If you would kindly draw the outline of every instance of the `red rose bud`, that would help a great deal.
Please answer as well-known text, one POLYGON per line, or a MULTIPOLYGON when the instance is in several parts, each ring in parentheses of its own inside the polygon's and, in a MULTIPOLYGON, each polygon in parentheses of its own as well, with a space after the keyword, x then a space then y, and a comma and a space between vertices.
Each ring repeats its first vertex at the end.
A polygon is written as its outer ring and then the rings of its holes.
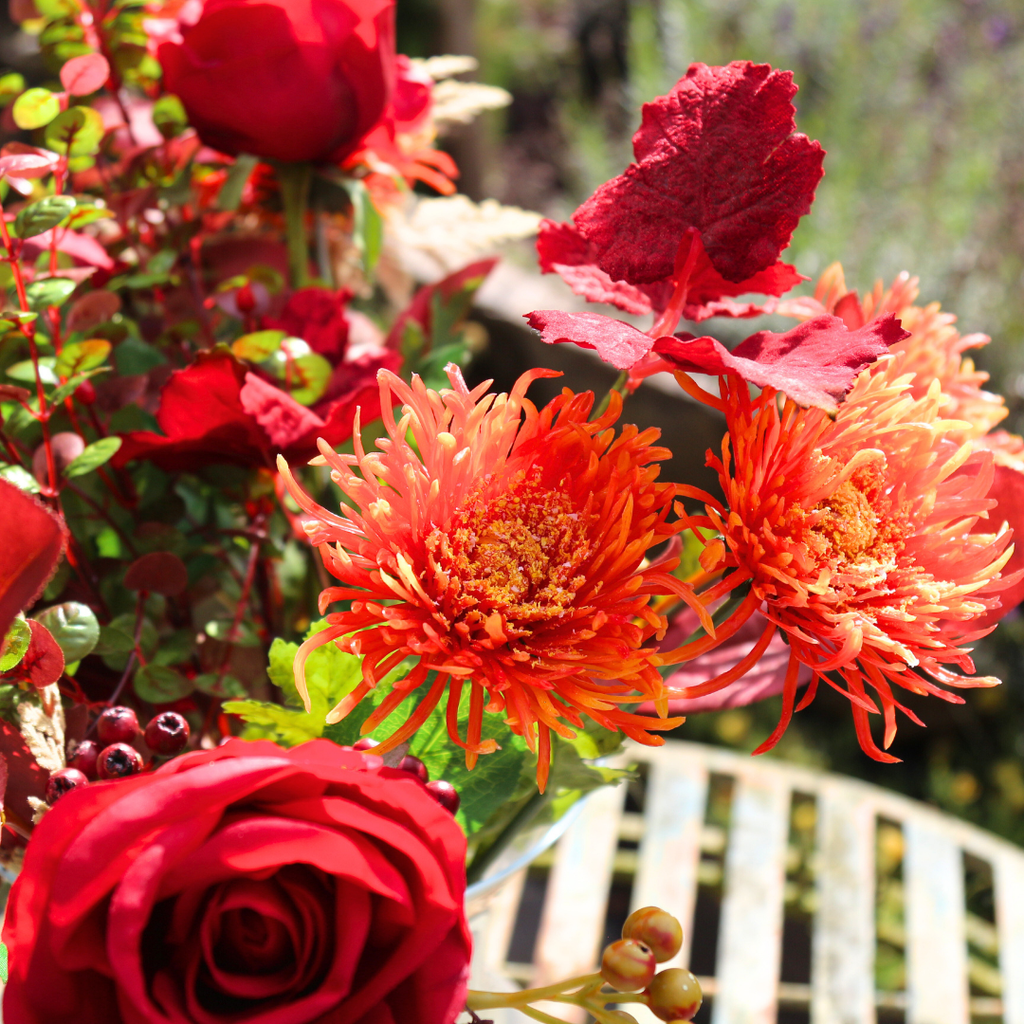
POLYGON ((85 774, 74 768, 70 767, 54 771, 49 778, 45 793, 46 802, 52 805, 63 795, 73 789, 87 785, 89 781, 85 774))
POLYGON ((634 938, 648 946, 653 951, 657 963, 663 963, 676 955, 681 947, 683 936, 681 925, 675 917, 660 908, 651 906, 638 909, 629 916, 623 926, 622 938, 634 938))
POLYGON ((144 735, 146 743, 155 753, 166 756, 172 756, 183 750, 189 741, 190 729, 185 718, 176 712, 166 711, 156 716, 148 723, 144 735))
POLYGON ((256 307, 256 298, 250 284, 246 283, 236 290, 235 301, 238 310, 243 313, 250 313, 256 307))
POLYGON ((95 781, 98 777, 98 769, 97 762, 101 748, 99 744, 92 740, 82 740, 75 748, 68 761, 68 766, 81 772, 91 781, 95 781))
POLYGON ((115 706, 102 711, 97 724, 97 735, 100 743, 103 747, 118 743, 130 743, 139 735, 140 729, 135 711, 129 707, 121 706, 115 706))
POLYGON ((658 973, 645 991, 649 998, 648 1006, 653 1013, 664 1022, 690 1021, 701 1007, 703 995, 701 988, 696 978, 690 971, 680 968, 669 968, 658 973))
POLYGON ((626 992, 644 989, 654 977, 656 966, 655 958, 651 949, 637 939, 619 939, 608 945, 603 952, 600 972, 606 983, 616 990, 626 992))
POLYGON ((425 784, 429 782, 429 774, 423 762, 419 759, 411 755, 407 755, 400 760, 397 766, 399 770, 405 771, 416 776, 425 784))
POLYGON ((190 123, 207 145, 233 156, 241 152, 283 161, 337 161, 354 150, 363 136, 379 122, 390 101, 395 79, 394 0, 322 0, 315 4, 283 0, 222 0, 206 6, 194 26, 184 31, 182 43, 164 42, 158 52, 166 90, 180 97, 190 123))
POLYGON ((451 783, 441 780, 426 782, 426 788, 438 803, 453 815, 457 813, 461 802, 459 793, 451 783))
POLYGON ((128 777, 139 772, 143 765, 142 758, 138 751, 124 743, 119 742, 105 747, 100 753, 97 764, 99 779, 112 779, 128 777))
POLYGON ((95 388, 91 381, 87 380, 78 386, 74 393, 76 399, 86 405, 93 405, 96 399, 96 393, 95 388))

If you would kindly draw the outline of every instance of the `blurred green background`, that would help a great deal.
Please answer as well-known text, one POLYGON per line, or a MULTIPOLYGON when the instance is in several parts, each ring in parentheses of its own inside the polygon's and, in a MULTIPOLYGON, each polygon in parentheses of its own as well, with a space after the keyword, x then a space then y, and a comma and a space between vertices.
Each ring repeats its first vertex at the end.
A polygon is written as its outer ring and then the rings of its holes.
MULTIPOLYGON (((416 57, 445 52, 471 53, 480 59, 479 80, 503 86, 513 94, 513 102, 447 142, 463 169, 462 189, 477 199, 488 195, 564 220, 597 185, 625 168, 642 103, 667 90, 694 60, 716 65, 743 58, 793 70, 797 84, 798 125, 829 151, 813 212, 803 220, 785 257, 813 279, 835 259, 844 263, 848 285, 863 290, 904 270, 921 277, 921 303, 936 300, 958 315, 961 332, 988 332, 994 342, 977 356, 1010 406, 1009 429, 1024 428, 1024 43, 1024 6, 999 0, 399 0, 399 46, 416 57)), ((1024 619, 1013 612, 977 650, 978 670, 1004 679, 998 690, 968 691, 965 706, 909 698, 928 729, 903 721, 892 751, 905 760, 896 766, 878 765, 859 752, 846 700, 824 687, 812 707, 798 715, 775 755, 872 780, 928 801, 1024 843, 1024 619)), ((778 698, 750 708, 691 717, 677 736, 751 750, 767 735, 780 713, 778 698)), ((737 341, 756 325, 712 321, 704 328, 737 341)), ((642 417, 643 388, 626 409, 642 417)))

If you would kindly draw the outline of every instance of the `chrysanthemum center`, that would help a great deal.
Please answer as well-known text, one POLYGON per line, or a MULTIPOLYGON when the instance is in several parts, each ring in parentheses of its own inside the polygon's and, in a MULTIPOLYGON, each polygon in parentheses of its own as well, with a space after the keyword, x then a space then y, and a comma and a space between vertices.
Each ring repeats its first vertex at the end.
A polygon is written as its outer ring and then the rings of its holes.
POLYGON ((898 516, 894 518, 889 509, 879 509, 877 505, 882 498, 881 482, 871 470, 862 470, 841 484, 831 496, 815 505, 815 511, 821 515, 812 530, 825 541, 832 557, 852 564, 867 559, 883 562, 891 560, 902 545, 903 533, 898 516))
POLYGON ((455 615, 472 609, 486 615, 497 610, 508 624, 556 618, 573 604, 576 593, 586 578, 579 570, 591 553, 585 517, 566 493, 547 489, 525 478, 498 497, 470 499, 452 518, 443 530, 435 530, 426 541, 435 581, 443 586, 448 611, 455 615))

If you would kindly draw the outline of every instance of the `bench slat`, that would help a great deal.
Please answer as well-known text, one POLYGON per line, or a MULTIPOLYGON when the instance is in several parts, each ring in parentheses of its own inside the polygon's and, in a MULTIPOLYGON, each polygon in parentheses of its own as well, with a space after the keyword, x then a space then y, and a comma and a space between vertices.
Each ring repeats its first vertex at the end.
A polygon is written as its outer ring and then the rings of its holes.
POLYGON ((993 864, 997 925, 999 937, 999 964, 1003 981, 1003 1024, 1024 1024, 1024 857, 1008 854, 996 859, 993 864))
POLYGON ((875 866, 875 813, 870 800, 846 787, 825 781, 818 793, 818 835, 819 871, 817 881, 818 907, 813 931, 811 1024, 873 1024, 876 1018, 874 1000, 875 923, 874 918, 875 866))
POLYGON ((683 945, 678 955, 663 966, 670 967, 688 965, 697 888, 697 873, 700 856, 700 839, 707 801, 708 771, 694 758, 667 758, 652 759, 648 778, 645 812, 645 830, 640 844, 638 868, 632 895, 632 909, 653 905, 662 907, 678 918, 683 926, 683 945))
POLYGON ((907 1024, 969 1024, 963 857, 958 844, 928 821, 910 816, 904 822, 905 853, 904 870, 905 913, 907 937, 906 961, 907 973, 907 1024))
POLYGON ((780 773, 748 771, 739 776, 734 793, 729 843, 726 853, 724 886, 717 960, 717 989, 712 1012, 712 1024, 771 1024, 775 1021, 780 963, 786 850, 788 841, 790 790, 780 773))

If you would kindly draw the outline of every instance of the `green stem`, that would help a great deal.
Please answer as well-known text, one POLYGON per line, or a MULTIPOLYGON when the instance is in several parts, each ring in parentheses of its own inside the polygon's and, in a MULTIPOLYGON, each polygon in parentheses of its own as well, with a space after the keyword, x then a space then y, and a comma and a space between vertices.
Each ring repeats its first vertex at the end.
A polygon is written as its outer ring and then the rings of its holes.
POLYGON ((548 802, 549 796, 538 792, 532 794, 501 831, 490 845, 475 855, 467 870, 467 884, 471 884, 479 880, 485 871, 519 831, 530 823, 548 802))
POLYGON ((612 393, 616 392, 625 397, 627 390, 627 384, 629 377, 629 370, 623 370, 612 385, 607 393, 592 414, 591 419, 597 419, 606 411, 610 403, 612 393))
POLYGON ((285 218, 289 271, 292 289, 303 288, 308 282, 308 250, 305 220, 312 176, 312 167, 309 163, 280 162, 276 166, 285 218))

